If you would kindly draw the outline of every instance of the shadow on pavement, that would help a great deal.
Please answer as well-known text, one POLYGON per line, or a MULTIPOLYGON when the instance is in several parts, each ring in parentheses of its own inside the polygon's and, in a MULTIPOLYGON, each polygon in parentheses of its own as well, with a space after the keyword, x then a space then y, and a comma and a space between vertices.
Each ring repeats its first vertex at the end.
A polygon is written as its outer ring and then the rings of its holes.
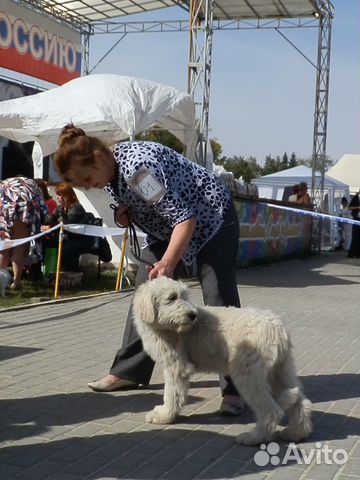
MULTIPOLYGON (((68 312, 62 314, 50 316, 39 320, 33 320, 25 322, 19 322, 2 326, 0 326, 0 330, 4 330, 22 327, 36 324, 35 325, 57 321, 62 320, 66 320, 73 321, 76 316, 83 315, 87 313, 87 312, 91 312, 108 304, 113 303, 117 299, 112 299, 84 308, 76 308, 76 302, 71 312, 71 316, 68 312)), ((86 321, 86 317, 84 317, 84 322, 86 321)))
MULTIPOLYGON (((134 431, 79 438, 74 437, 38 444, 5 447, 0 454, 0 460, 4 459, 8 464, 21 468, 21 478, 27 479, 53 475, 57 478, 115 479, 123 478, 135 480, 157 478, 166 472, 166 479, 204 478, 208 479, 227 478, 238 478, 248 472, 268 472, 282 467, 282 465, 271 465, 259 466, 254 461, 254 455, 260 450, 256 447, 248 447, 237 445, 233 436, 225 435, 213 431, 170 428, 163 430, 134 431), (207 471, 197 476, 207 467, 207 471), (217 460, 222 456, 221 463, 217 460)), ((278 456, 283 459, 288 445, 282 444, 278 456)), ((313 444, 302 443, 300 447, 306 450, 313 448, 313 444)), ((348 434, 343 431, 335 438, 342 438, 348 434)), ((286 466, 296 465, 294 460, 289 460, 286 466)), ((316 440, 322 440, 322 436, 317 436, 316 440)))
POLYGON ((359 389, 360 375, 352 373, 342 373, 344 374, 312 375, 301 377, 299 377, 304 387, 304 391, 306 395, 313 403, 322 402, 329 402, 343 399, 358 398, 359 394, 359 389))
MULTIPOLYGON (((17 440, 25 437, 40 436, 55 426, 70 426, 69 431, 85 423, 113 417, 123 414, 128 414, 146 412, 162 402, 162 395, 150 392, 148 390, 138 391, 125 395, 117 395, 85 392, 81 393, 58 394, 38 397, 17 399, 6 399, 0 401, 0 422, 2 426, 0 434, 0 441, 11 440, 17 440)), ((301 378, 305 388, 306 396, 313 402, 329 402, 342 399, 357 398, 358 375, 353 374, 341 374, 337 375, 324 375, 304 377, 301 378)), ((345 424, 339 432, 340 438, 360 430, 360 420, 346 415, 314 411, 314 424, 321 422, 325 427, 332 428, 345 424)), ((236 419, 219 416, 215 410, 214 412, 204 414, 194 413, 188 416, 180 416, 178 423, 186 424, 227 425, 235 423, 245 424, 253 421, 252 414, 248 411, 236 419)), ((217 382, 192 382, 193 387, 200 388, 213 386, 217 382)), ((194 403, 202 401, 201 397, 190 396, 189 403, 194 403)), ((114 422, 118 422, 121 418, 114 418, 114 422)))
POLYGON ((9 359, 28 354, 43 350, 44 349, 38 348, 24 347, 12 346, 8 346, 0 345, 0 361, 8 360, 9 359))

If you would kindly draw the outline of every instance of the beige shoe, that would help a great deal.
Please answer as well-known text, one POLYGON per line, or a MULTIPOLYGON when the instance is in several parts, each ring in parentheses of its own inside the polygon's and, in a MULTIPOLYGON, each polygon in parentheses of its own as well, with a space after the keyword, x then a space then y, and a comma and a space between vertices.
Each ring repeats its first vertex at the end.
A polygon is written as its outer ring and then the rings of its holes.
POLYGON ((109 392, 124 389, 130 389, 138 387, 139 383, 129 380, 120 378, 119 380, 112 382, 107 382, 103 380, 94 381, 87 384, 93 390, 97 392, 109 392))

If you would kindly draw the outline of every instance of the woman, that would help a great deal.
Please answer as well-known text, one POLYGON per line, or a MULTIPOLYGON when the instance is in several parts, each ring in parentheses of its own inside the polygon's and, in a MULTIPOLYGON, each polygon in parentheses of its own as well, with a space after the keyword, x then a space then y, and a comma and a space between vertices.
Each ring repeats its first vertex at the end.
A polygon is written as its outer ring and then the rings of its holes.
MULTIPOLYGON (((118 206, 115 216, 117 222, 126 227, 131 222, 148 234, 141 257, 153 265, 149 270, 140 262, 134 286, 162 275, 178 278, 182 264, 191 265, 195 260, 205 305, 215 305, 240 306, 236 280, 236 259, 238 250, 239 230, 238 219, 230 194, 219 179, 211 172, 185 158, 176 152, 162 145, 150 142, 127 142, 116 145, 112 151, 99 139, 86 135, 83 130, 72 125, 67 125, 60 134, 59 145, 55 160, 58 172, 66 180, 77 186, 88 188, 104 188, 118 206)), ((133 325, 131 311, 128 316, 122 347, 117 353, 109 374, 100 381, 88 383, 89 387, 96 391, 110 391, 149 383, 154 363, 143 350, 142 343, 133 325)), ((231 381, 228 377, 222 381, 223 399, 221 410, 227 414, 239 414, 243 405, 231 381)))
MULTIPOLYGON (((87 214, 82 205, 80 204, 75 192, 69 184, 61 183, 55 189, 59 205, 53 214, 47 215, 45 220, 46 224, 51 226, 56 224, 61 221, 66 224, 84 224, 87 214)), ((95 239, 91 236, 78 234, 74 234, 70 232, 66 232, 63 245, 62 266, 62 270, 67 271, 80 271, 79 260, 81 254, 90 253, 93 249, 95 239)))
POLYGON ((47 184, 44 180, 40 178, 36 178, 35 181, 37 183, 41 190, 46 204, 47 205, 48 213, 51 214, 56 210, 57 206, 58 206, 56 202, 51 196, 48 190, 47 184))
MULTIPOLYGON (((47 212, 47 208, 40 189, 34 180, 20 176, 6 179, 0 182, 0 240, 13 240, 27 237, 40 233, 41 224, 47 212)), ((21 285, 21 280, 24 268, 28 260, 29 247, 30 243, 26 243, 0 252, 0 268, 8 268, 11 260, 14 277, 11 287, 16 290, 20 289, 21 285)))

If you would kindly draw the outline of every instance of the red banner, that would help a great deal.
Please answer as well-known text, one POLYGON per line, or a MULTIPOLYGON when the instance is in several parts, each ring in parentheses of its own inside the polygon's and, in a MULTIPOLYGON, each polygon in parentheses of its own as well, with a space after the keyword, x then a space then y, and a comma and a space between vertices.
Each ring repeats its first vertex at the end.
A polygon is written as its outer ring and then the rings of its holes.
POLYGON ((79 33, 26 8, 7 0, 2 0, 0 14, 0 66, 5 68, 32 76, 50 82, 60 85, 72 79, 81 75, 81 37, 79 33))

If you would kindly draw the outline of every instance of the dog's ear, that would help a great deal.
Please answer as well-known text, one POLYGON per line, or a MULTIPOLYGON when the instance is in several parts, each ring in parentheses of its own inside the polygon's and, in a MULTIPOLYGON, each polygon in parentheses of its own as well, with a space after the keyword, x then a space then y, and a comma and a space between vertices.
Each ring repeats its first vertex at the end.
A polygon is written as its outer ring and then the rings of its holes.
POLYGON ((149 284, 149 280, 136 289, 133 300, 133 308, 134 316, 140 319, 144 322, 149 323, 154 323, 156 314, 155 307, 155 301, 152 290, 151 286, 149 284))

